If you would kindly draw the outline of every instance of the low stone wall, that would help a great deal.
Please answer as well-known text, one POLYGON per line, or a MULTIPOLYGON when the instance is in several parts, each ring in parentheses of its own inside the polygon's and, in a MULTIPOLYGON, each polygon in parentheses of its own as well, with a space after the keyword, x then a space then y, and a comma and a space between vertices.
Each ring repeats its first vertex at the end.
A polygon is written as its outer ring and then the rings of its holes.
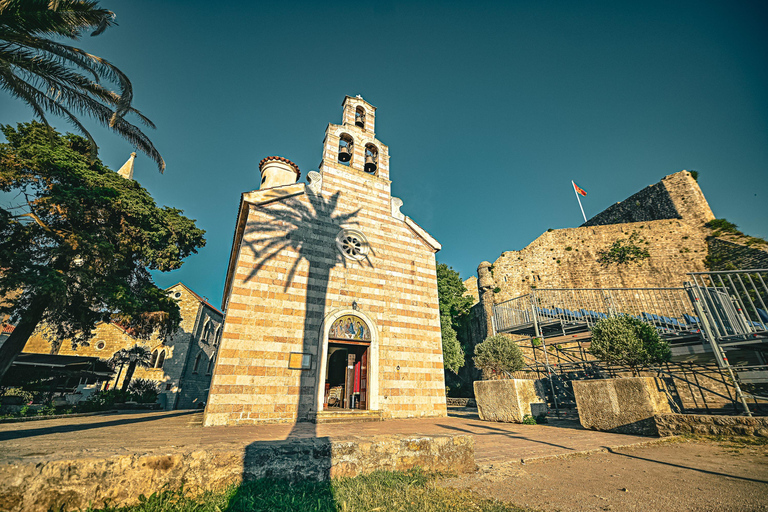
POLYGON ((603 379, 573 381, 573 388, 581 425, 588 429, 637 435, 658 435, 654 419, 655 414, 671 412, 663 379, 644 377, 635 378, 603 379))
POLYGON ((763 417, 695 415, 677 414, 657 414, 654 419, 659 435, 663 437, 684 434, 698 434, 711 435, 768 437, 768 418, 763 417))
POLYGON ((521 423, 525 415, 531 415, 531 403, 545 402, 545 399, 537 394, 534 381, 525 379, 505 379, 501 380, 486 380, 474 382, 474 391, 479 415, 482 420, 489 421, 521 423))
POLYGON ((475 399, 471 398, 460 398, 446 397, 446 405, 454 407, 476 407, 475 399))
POLYGON ((64 507, 68 510, 104 506, 107 500, 112 507, 136 503, 141 494, 148 495, 163 488, 176 489, 182 487, 192 493, 218 489, 247 480, 269 477, 296 480, 305 479, 324 480, 330 478, 363 474, 378 470, 404 470, 418 466, 430 471, 471 472, 476 470, 474 459, 474 439, 467 435, 421 436, 384 435, 343 439, 316 438, 254 443, 240 450, 205 450, 164 455, 137 455, 119 456, 102 459, 85 459, 6 464, 0 466, 0 510, 12 512, 46 512, 64 507))

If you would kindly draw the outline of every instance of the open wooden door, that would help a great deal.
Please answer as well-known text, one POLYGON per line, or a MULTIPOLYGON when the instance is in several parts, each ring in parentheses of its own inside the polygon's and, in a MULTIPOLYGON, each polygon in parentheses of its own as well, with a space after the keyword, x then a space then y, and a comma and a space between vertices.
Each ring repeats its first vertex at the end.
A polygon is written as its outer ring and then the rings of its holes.
POLYGON ((361 357, 360 384, 360 409, 365 410, 369 407, 367 407, 368 401, 367 396, 368 366, 368 357, 369 347, 366 348, 361 357))

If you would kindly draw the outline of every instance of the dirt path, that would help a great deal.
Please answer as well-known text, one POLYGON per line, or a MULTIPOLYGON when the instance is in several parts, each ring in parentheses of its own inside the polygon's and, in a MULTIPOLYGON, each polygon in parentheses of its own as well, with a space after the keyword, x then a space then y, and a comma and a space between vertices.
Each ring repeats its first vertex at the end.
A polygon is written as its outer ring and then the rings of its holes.
POLYGON ((702 441, 681 441, 647 446, 527 464, 507 463, 482 466, 478 473, 442 481, 441 485, 471 489, 481 495, 544 511, 757 511, 768 510, 768 446, 750 446, 702 441))

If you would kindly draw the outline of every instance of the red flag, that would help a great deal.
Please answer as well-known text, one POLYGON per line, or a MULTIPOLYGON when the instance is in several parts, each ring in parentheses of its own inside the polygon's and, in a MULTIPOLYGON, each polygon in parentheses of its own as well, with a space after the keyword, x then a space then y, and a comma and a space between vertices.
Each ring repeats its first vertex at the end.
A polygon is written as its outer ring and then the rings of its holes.
POLYGON ((572 181, 574 188, 576 193, 581 195, 583 196, 587 196, 587 192, 583 189, 581 188, 572 181))

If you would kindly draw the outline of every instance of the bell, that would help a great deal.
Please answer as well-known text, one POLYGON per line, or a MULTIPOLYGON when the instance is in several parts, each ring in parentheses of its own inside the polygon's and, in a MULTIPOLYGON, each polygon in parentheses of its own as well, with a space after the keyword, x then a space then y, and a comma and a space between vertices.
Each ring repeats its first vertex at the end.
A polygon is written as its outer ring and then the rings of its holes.
POLYGON ((359 127, 364 128, 365 126, 365 121, 363 116, 356 116, 355 125, 359 127))
POLYGON ((351 157, 351 150, 349 146, 341 146, 339 149, 339 155, 338 157, 340 162, 346 162, 350 161, 351 157))
POLYGON ((373 156, 369 155, 365 157, 367 158, 366 159, 364 168, 365 172, 370 173, 372 174, 376 172, 377 168, 377 164, 375 159, 373 156))

